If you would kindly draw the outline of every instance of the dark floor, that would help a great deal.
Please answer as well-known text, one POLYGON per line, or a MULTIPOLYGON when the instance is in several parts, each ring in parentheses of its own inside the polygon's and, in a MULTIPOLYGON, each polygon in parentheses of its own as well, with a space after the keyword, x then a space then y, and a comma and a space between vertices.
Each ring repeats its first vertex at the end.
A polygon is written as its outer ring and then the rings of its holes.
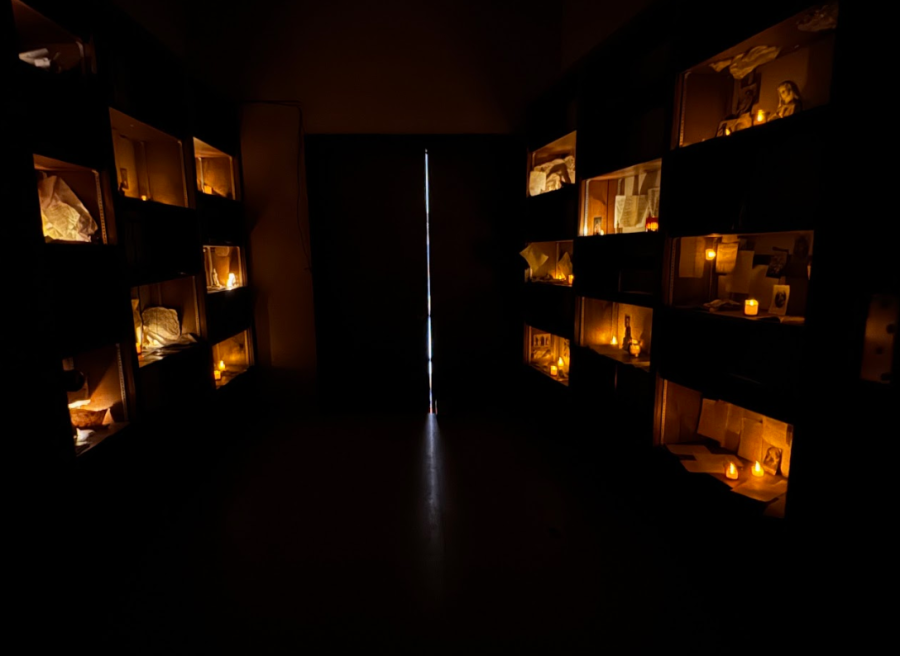
POLYGON ((352 647, 459 652, 466 650, 634 653, 719 653, 725 636, 746 632, 747 617, 731 626, 723 606, 739 611, 747 570, 718 543, 701 553, 667 524, 639 511, 642 501, 603 472, 614 464, 583 457, 582 449, 526 423, 502 418, 423 418, 369 417, 318 419, 245 430, 215 457, 205 456, 177 471, 120 471, 105 494, 119 501, 96 504, 90 521, 78 521, 75 540, 83 550, 74 595, 75 619, 78 642, 97 653, 148 654, 320 653, 352 647), (84 613, 91 615, 91 630, 85 630, 84 613))

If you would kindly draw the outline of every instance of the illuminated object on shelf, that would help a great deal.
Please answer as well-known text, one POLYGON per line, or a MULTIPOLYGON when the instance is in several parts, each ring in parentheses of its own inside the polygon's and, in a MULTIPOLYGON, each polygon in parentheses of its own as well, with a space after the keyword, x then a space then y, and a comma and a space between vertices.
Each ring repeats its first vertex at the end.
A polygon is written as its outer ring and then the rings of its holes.
POLYGON ((142 353, 142 346, 140 341, 136 341, 136 343, 135 341, 136 352, 139 357, 142 353))
POLYGON ((647 232, 659 232, 659 221, 658 217, 648 217, 645 224, 647 232))
POLYGON ((573 285, 574 281, 574 274, 570 274, 568 277, 568 283, 570 286, 573 285))
POLYGON ((765 123, 766 121, 767 116, 765 110, 761 109, 760 108, 757 112, 756 117, 756 122, 759 124, 765 123))
POLYGON ((564 367, 564 361, 562 357, 559 357, 558 360, 557 365, 560 370, 562 370, 564 367))
POLYGON ((725 135, 728 136, 732 134, 732 133, 731 129, 727 128, 725 130, 725 135))
POLYGON ((629 352, 632 356, 637 357, 640 355, 642 350, 640 342, 637 340, 633 340, 629 346, 629 352))
POLYGON ((221 380, 222 376, 222 372, 220 370, 216 369, 214 371, 214 379, 217 381, 221 380))
POLYGON ((226 366, 224 362, 224 360, 220 360, 218 364, 218 370, 220 371, 224 371, 226 370, 226 366))
POLYGON ((550 368, 550 375, 553 377, 558 377, 559 370, 557 365, 551 365, 550 368))
POLYGON ((762 477, 766 474, 760 462, 756 461, 751 470, 751 474, 755 477, 762 477))
POLYGON ((90 404, 90 399, 82 399, 69 403, 68 406, 69 409, 75 409, 80 408, 86 406, 90 404))
POLYGON ((141 195, 140 198, 143 201, 147 201, 149 200, 149 196, 145 195, 141 195))
POLYGON ((81 446, 89 443, 91 437, 95 431, 90 429, 84 429, 76 428, 76 445, 81 446))
POLYGON ((229 273, 228 276, 226 287, 228 289, 232 289, 235 287, 236 281, 236 277, 234 273, 229 273))
POLYGON ((746 299, 744 306, 744 314, 747 316, 757 316, 759 309, 759 302, 755 299, 746 299))
POLYGON ((715 248, 708 248, 709 249, 706 249, 705 257, 706 255, 706 260, 711 261, 715 259, 717 255, 717 252, 715 248))
POLYGON ((737 480, 739 477, 739 473, 737 468, 733 461, 729 463, 725 471, 725 475, 727 479, 732 480, 737 480))
POLYGON ((614 335, 611 340, 610 343, 611 346, 616 346, 618 345, 618 341, 616 336, 614 335))
POLYGON ((206 195, 211 195, 213 194, 213 190, 212 186, 208 184, 204 184, 202 189, 203 193, 208 194, 206 195))

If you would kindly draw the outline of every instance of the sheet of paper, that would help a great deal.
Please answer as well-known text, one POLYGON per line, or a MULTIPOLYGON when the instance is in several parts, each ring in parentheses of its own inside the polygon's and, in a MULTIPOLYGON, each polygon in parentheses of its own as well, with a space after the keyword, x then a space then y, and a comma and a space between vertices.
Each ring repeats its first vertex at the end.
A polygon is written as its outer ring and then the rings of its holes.
POLYGON ((739 243, 720 243, 717 248, 716 265, 716 273, 721 274, 729 274, 734 271, 737 263, 737 259, 739 243))
POLYGON ((763 439, 768 443, 779 448, 784 449, 789 448, 788 440, 789 424, 767 417, 763 419, 763 439))
POLYGON ((725 433, 725 439, 722 446, 730 451, 737 452, 738 450, 743 426, 744 410, 737 406, 728 403, 728 408, 725 433))
POLYGON ((753 261, 754 251, 737 251, 736 265, 733 272, 732 287, 732 292, 742 294, 750 293, 750 286, 751 276, 753 269, 753 261))
POLYGON ((705 260, 705 239, 701 237, 686 237, 680 239, 679 277, 684 278, 700 278, 703 276, 705 260))
MULTIPOLYGON (((626 196, 624 200, 623 209, 620 226, 625 229, 632 228, 636 226, 639 220, 638 210, 639 204, 639 196, 626 196)), ((617 209, 618 207, 618 197, 617 199, 617 209)))
POLYGON ((709 452, 708 448, 704 445, 678 444, 673 444, 669 445, 666 445, 667 449, 672 453, 676 455, 693 455, 699 453, 708 454, 709 452))
POLYGON ((647 190, 648 202, 649 215, 653 217, 659 217, 659 211, 660 187, 654 187, 647 190))
POLYGON ((738 452, 739 456, 752 463, 758 460, 762 462, 763 456, 763 422, 745 416, 742 421, 741 437, 738 452))
POLYGON ((774 286, 778 283, 778 279, 767 277, 768 267, 765 265, 759 265, 754 267, 751 273, 749 294, 760 301, 761 309, 768 309, 768 303, 772 296, 774 286))
POLYGON ((526 248, 521 251, 520 254, 526 261, 532 270, 533 275, 536 275, 540 268, 548 261, 549 257, 543 253, 533 244, 529 244, 526 248))
POLYGON ((558 265, 558 271, 566 280, 573 272, 573 264, 570 255, 566 251, 560 259, 558 265))
POLYGON ((708 454, 698 453, 694 455, 694 460, 713 473, 724 473, 726 467, 732 462, 738 464, 738 460, 733 454, 708 454))
POLYGON ((726 429, 729 405, 727 402, 708 399, 703 398, 702 402, 701 413, 697 430, 698 434, 715 440, 721 444, 725 443, 726 437, 726 429))
POLYGON ((626 197, 623 195, 617 195, 615 198, 614 223, 617 230, 622 224, 622 220, 625 209, 625 201, 626 197))
POLYGON ((786 493, 788 486, 788 481, 780 477, 766 476, 762 478, 756 478, 752 477, 732 488, 732 491, 747 497, 763 502, 767 503, 786 493))

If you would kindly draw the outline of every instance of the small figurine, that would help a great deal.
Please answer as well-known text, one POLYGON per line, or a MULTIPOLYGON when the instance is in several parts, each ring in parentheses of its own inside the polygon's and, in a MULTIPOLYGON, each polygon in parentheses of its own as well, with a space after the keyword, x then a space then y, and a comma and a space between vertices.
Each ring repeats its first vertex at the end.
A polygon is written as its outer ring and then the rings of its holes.
POLYGON ((799 90, 795 82, 789 80, 781 83, 777 88, 779 95, 779 99, 777 109, 769 116, 768 121, 774 120, 792 115, 802 110, 802 99, 800 95, 799 90))
POLYGON ((631 316, 628 314, 626 314, 624 324, 625 328, 625 332, 621 347, 623 349, 629 349, 633 341, 632 335, 631 324, 631 316))

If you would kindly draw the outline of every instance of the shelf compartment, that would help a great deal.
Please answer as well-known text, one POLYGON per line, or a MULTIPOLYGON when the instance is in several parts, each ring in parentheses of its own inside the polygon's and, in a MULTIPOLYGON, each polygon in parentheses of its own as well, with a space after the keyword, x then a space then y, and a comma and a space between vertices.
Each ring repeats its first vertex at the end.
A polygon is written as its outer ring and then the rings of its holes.
POLYGON ((766 514, 783 518, 788 489, 794 432, 794 426, 713 396, 706 396, 697 390, 660 378, 657 384, 657 404, 654 443, 665 447, 680 459, 683 467, 692 474, 714 477, 735 493, 756 500, 766 514), (763 469, 763 476, 753 476, 751 470, 758 461, 763 469), (736 479, 729 479, 726 474, 731 464, 735 466, 731 473, 736 479))
POLYGON ((205 276, 207 293, 212 294, 233 290, 244 286, 244 267, 241 248, 237 246, 211 245, 204 245, 203 248, 205 276))
POLYGON ((253 322, 252 296, 248 287, 242 287, 226 292, 207 295, 205 309, 208 340, 214 342, 251 326, 253 322))
POLYGON ((233 157, 194 137, 193 141, 197 190, 204 195, 233 200, 239 200, 239 195, 235 170, 235 162, 233 157))
POLYGON ((199 312, 196 294, 196 280, 191 276, 132 288, 131 293, 132 314, 138 363, 142 369, 197 345, 199 332, 199 312))
POLYGON ((566 186, 576 184, 576 168, 575 164, 576 150, 576 133, 574 131, 542 147, 536 149, 529 154, 528 183, 528 196, 534 197, 560 190, 566 186))
POLYGON ((680 116, 678 130, 678 145, 682 147, 718 137, 724 137, 769 123, 792 119, 806 111, 830 103, 838 3, 831 3, 822 12, 818 6, 791 17, 685 71, 681 77, 680 116))
POLYGON ((524 353, 525 363, 556 381, 568 387, 571 355, 570 354, 570 340, 525 324, 524 353))
POLYGON ((528 198, 525 204, 524 225, 523 234, 527 241, 543 241, 570 240, 576 236, 578 219, 578 195, 576 185, 568 185, 561 190, 534 197, 528 198))
POLYGON ((35 154, 33 158, 45 242, 54 242, 94 244, 107 244, 111 241, 108 235, 100 176, 95 170, 35 154))
POLYGON ((814 239, 813 231, 771 233, 714 235, 672 239, 671 253, 670 286, 667 303, 675 308, 700 310, 749 321, 777 321, 800 324, 805 320, 809 282, 811 275, 814 239), (745 315, 745 304, 748 299, 756 300, 755 315, 745 315))
POLYGON ((662 159, 652 161, 582 181, 581 213, 581 224, 579 232, 581 236, 606 236, 659 231, 659 218, 662 159))
POLYGON ((567 286, 559 286, 544 284, 530 284, 525 287, 523 313, 525 322, 532 326, 537 327, 563 337, 569 338, 573 336, 573 332, 575 312, 575 297, 573 289, 567 286))
POLYGON ((213 372, 216 388, 220 389, 249 370, 253 363, 250 334, 249 329, 216 343, 213 347, 213 372))
POLYGON ((194 344, 171 354, 152 366, 141 367, 137 374, 139 405, 142 417, 158 419, 171 417, 176 418, 181 413, 194 413, 198 404, 212 392, 211 369, 211 349, 205 344, 194 344))
POLYGON ((183 207, 188 207, 182 144, 180 140, 110 107, 110 115, 117 176, 117 187, 120 194, 125 197, 183 207))
POLYGON ((601 236, 577 238, 575 248, 577 256, 575 276, 575 286, 579 295, 653 306, 661 297, 662 287, 662 264, 665 252, 664 239, 660 233, 636 233, 620 235, 613 239, 601 236))
POLYGON ((130 270, 131 284, 159 281, 189 275, 199 275, 202 271, 202 249, 197 213, 188 209, 122 197, 118 199, 116 208, 120 232, 119 241, 124 245, 130 270))
POLYGON ((83 352, 63 360, 64 379, 67 384, 67 395, 76 453, 81 455, 126 426, 129 418, 126 399, 121 348, 117 343, 94 350, 83 352))
POLYGON ((525 274, 525 282, 537 284, 547 284, 570 287, 572 283, 574 244, 573 240, 557 241, 530 242, 520 254, 528 265, 525 274))
POLYGON ((578 302, 578 313, 577 332, 579 345, 615 362, 649 372, 651 363, 652 345, 653 312, 651 308, 590 298, 579 297, 578 302))

